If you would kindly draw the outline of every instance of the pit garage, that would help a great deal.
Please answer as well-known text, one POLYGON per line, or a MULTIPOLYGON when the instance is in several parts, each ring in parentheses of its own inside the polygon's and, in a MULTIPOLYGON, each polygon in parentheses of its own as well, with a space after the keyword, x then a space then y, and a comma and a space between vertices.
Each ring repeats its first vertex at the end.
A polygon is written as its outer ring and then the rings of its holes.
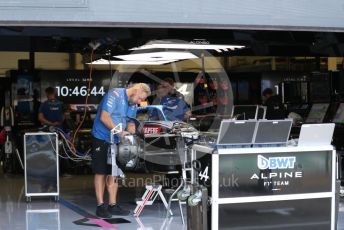
POLYGON ((309 4, 292 1, 288 3, 263 3, 231 1, 225 3, 205 1, 173 2, 97 2, 93 0, 77 1, 0 1, 0 109, 0 217, 1 229, 220 229, 332 229, 344 229, 341 197, 344 193, 342 178, 342 160, 344 145, 344 41, 343 6, 337 1, 326 3, 318 1, 309 4), (94 169, 94 156, 100 150, 93 144, 99 122, 106 126, 107 164, 111 171, 97 191, 94 169), (116 167, 122 171, 116 176, 117 195, 109 195, 106 189, 116 167), (119 114, 122 108, 116 107, 111 113, 106 108, 125 103, 125 117, 119 114), (104 111, 111 115, 112 122, 107 126, 102 117, 104 111), (110 205, 117 205, 119 215, 110 213, 110 205), (105 192, 103 202, 99 202, 98 192, 105 192), (57 107, 47 106, 47 101, 53 101, 57 107), (128 113, 127 108, 135 108, 135 113, 128 113), (54 121, 56 113, 62 119, 54 121), (149 93, 142 89, 148 85, 149 93), (98 212, 104 204, 104 212, 98 212))

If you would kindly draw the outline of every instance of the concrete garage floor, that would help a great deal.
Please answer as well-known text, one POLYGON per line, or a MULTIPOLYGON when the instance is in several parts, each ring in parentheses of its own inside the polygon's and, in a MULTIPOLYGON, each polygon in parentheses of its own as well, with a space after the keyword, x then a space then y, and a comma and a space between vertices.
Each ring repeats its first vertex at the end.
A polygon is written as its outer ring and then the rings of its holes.
POLYGON ((344 230, 344 201, 342 198, 341 201, 339 205, 339 213, 338 220, 337 229, 340 230, 344 230))
MULTIPOLYGON (((76 175, 60 178, 60 201, 56 203, 53 198, 45 197, 32 197, 32 201, 28 204, 25 200, 24 180, 22 175, 4 175, 0 174, 0 230, 20 230, 24 229, 28 230, 47 229, 62 230, 66 229, 70 230, 75 229, 102 229, 86 219, 86 217, 92 219, 95 214, 96 203, 93 186, 93 175, 76 175)), ((178 203, 173 201, 172 209, 174 213, 174 217, 166 219, 166 210, 161 201, 151 206, 145 207, 138 219, 131 215, 122 217, 116 216, 106 222, 122 221, 130 223, 125 223, 113 224, 113 228, 104 228, 107 229, 121 229, 125 230, 140 229, 187 229, 182 224, 178 203)), ((121 206, 129 210, 133 211, 136 206, 134 199, 142 196, 144 187, 132 188, 133 183, 130 179, 125 186, 120 188, 119 197, 119 202, 121 206)), ((139 187, 143 181, 151 181, 147 175, 140 175, 147 179, 139 182, 139 187)), ((107 223, 100 223, 101 226, 106 226, 107 223)), ((130 175, 131 178, 139 175, 130 175)), ((186 210, 184 206, 184 217, 186 210)))
MULTIPOLYGON (((0 174, 0 230, 20 230, 24 229, 29 230, 45 229, 49 230, 76 229, 103 229, 99 227, 96 227, 95 222, 98 224, 97 219, 92 222, 88 221, 93 217, 95 209, 95 200, 93 186, 93 177, 90 175, 74 175, 70 177, 60 177, 61 200, 57 203, 52 199, 46 198, 32 198, 32 203, 26 203, 25 199, 24 180, 22 175, 9 176, 0 174)), ((124 217, 114 216, 112 220, 106 222, 113 223, 113 221, 122 221, 131 223, 121 223, 113 224, 112 227, 104 229, 116 229, 130 230, 134 229, 141 230, 146 229, 150 230, 157 229, 186 229, 182 222, 177 202, 173 203, 174 218, 165 219, 166 212, 162 203, 158 202, 152 206, 147 206, 143 211, 140 218, 136 218, 132 215, 124 217)), ((127 209, 134 210, 136 204, 132 201, 137 197, 141 197, 144 190, 143 187, 133 188, 127 183, 125 187, 120 188, 119 199, 121 205, 127 209)), ((340 209, 338 225, 338 229, 344 229, 344 199, 340 204, 340 209)), ((133 174, 126 176, 132 178, 142 176, 133 174)), ((106 223, 98 223, 102 226, 106 226, 106 223)), ((150 177, 144 174, 145 179, 150 177)), ((185 217, 186 211, 184 206, 184 215, 185 217)))

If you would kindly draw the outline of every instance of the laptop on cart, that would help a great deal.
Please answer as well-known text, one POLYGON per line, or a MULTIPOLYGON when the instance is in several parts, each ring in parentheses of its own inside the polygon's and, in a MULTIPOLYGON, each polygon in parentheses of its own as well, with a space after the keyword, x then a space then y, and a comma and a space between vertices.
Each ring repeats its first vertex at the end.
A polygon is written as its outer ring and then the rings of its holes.
POLYGON ((220 148, 247 148, 252 146, 257 121, 255 120, 222 120, 217 140, 217 147, 220 148))
POLYGON ((321 124, 302 124, 298 142, 298 146, 322 146, 331 145, 333 135, 334 131, 335 125, 334 123, 325 123, 321 124))
POLYGON ((256 132, 255 137, 253 143, 253 147, 279 147, 286 146, 288 141, 292 125, 292 119, 287 119, 283 120, 259 120, 257 124, 256 132))

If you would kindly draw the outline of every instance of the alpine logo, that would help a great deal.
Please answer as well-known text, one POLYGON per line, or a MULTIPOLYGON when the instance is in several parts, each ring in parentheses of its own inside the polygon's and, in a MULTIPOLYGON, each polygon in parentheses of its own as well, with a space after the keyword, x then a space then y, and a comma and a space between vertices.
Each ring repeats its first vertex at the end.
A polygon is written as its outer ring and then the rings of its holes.
POLYGON ((260 155, 258 155, 257 158, 257 164, 258 168, 263 170, 266 169, 286 169, 288 168, 293 169, 295 165, 296 159, 296 157, 294 156, 282 157, 273 157, 265 158, 264 156, 260 155))

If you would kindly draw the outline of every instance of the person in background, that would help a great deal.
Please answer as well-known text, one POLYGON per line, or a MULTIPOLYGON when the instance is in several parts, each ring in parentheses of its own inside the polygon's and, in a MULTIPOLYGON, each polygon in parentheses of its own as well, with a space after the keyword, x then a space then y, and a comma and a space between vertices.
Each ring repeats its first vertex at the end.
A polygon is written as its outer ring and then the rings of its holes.
MULTIPOLYGON (((56 92, 54 88, 52 87, 48 87, 45 91, 47 98, 46 102, 41 103, 38 112, 38 120, 42 126, 51 126, 59 128, 61 128, 65 118, 63 110, 63 103, 57 99, 56 98, 56 92)), ((70 163, 68 159, 60 158, 59 163, 59 174, 62 176, 70 176, 67 172, 70 167, 70 163)), ((37 107, 38 91, 34 94, 34 100, 36 100, 36 104, 34 104, 34 108, 37 107)))
POLYGON ((264 104, 267 108, 266 115, 266 119, 270 120, 279 119, 283 119, 287 117, 287 112, 283 105, 279 96, 275 95, 274 94, 272 89, 270 88, 266 88, 263 92, 262 94, 264 98, 264 101, 263 106, 264 104))
POLYGON ((94 178, 94 183, 97 203, 96 214, 98 217, 105 218, 109 218, 113 215, 128 215, 129 211, 121 208, 117 203, 117 198, 118 186, 117 177, 121 175, 121 170, 117 169, 114 173, 113 167, 119 167, 113 162, 108 165, 108 153, 115 149, 113 144, 117 145, 124 136, 130 133, 135 134, 135 124, 131 122, 129 118, 135 118, 137 105, 146 100, 146 99, 151 93, 149 86, 143 83, 139 83, 127 89, 123 88, 116 88, 112 89, 106 94, 104 96, 98 108, 97 114, 93 124, 92 135, 92 168, 95 175, 94 178), (108 207, 105 206, 104 201, 104 196, 105 189, 106 187, 109 196, 108 207), (112 130, 118 133, 114 137, 114 142, 112 145, 111 142, 110 135, 112 130), (121 123, 122 129, 117 128, 121 123))
POLYGON ((47 100, 41 104, 39 110, 38 115, 38 119, 41 124, 42 125, 46 125, 50 126, 61 127, 64 120, 64 116, 62 106, 62 102, 57 99, 56 98, 56 93, 54 88, 52 87, 47 87, 45 91, 47 98, 47 100))
POLYGON ((191 114, 190 106, 185 102, 184 97, 181 93, 176 90, 174 85, 175 81, 171 78, 165 78, 160 84, 158 88, 158 90, 165 90, 165 91, 167 95, 162 97, 159 104, 164 106, 165 110, 165 114, 168 118, 170 120, 178 120, 182 121, 187 119, 190 118, 191 114))

